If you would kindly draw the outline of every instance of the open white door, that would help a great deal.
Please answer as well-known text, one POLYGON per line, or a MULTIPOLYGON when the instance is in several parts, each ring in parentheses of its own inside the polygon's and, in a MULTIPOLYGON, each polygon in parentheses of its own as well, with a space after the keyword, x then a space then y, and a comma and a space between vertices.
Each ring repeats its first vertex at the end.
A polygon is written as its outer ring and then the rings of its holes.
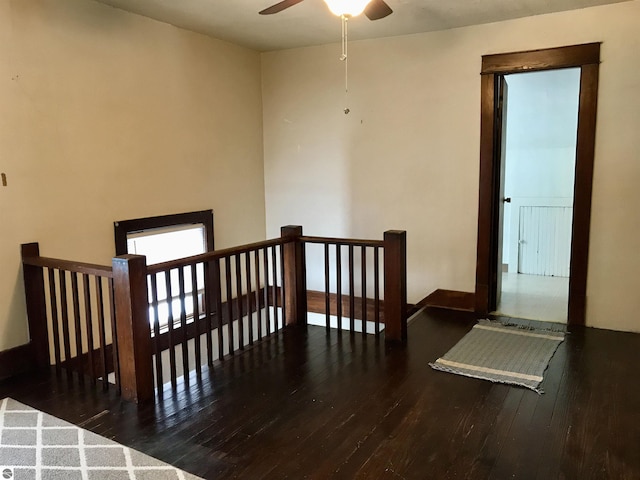
POLYGON ((493 310, 497 310, 500 304, 502 288, 503 256, 504 207, 504 202, 511 200, 504 198, 506 147, 506 142, 508 87, 505 76, 499 76, 498 97, 496 116, 496 153, 499 157, 498 187, 497 216, 496 214, 497 230, 497 249, 496 260, 497 264, 495 268, 496 275, 494 284, 496 304, 493 306, 493 310))

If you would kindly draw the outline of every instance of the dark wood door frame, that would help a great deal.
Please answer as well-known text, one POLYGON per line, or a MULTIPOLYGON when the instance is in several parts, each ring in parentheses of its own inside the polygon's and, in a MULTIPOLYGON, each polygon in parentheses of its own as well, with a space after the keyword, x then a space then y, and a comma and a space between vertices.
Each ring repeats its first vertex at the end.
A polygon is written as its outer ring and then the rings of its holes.
POLYGON ((497 217, 499 181, 500 176, 496 132, 496 94, 498 82, 506 74, 576 67, 581 68, 575 174, 568 314, 568 323, 574 325, 585 325, 587 272, 596 120, 598 80, 600 57, 600 42, 580 45, 540 50, 482 56, 481 84, 481 131, 479 201, 475 306, 476 312, 485 315, 495 309, 495 282, 498 274, 497 263, 497 217))

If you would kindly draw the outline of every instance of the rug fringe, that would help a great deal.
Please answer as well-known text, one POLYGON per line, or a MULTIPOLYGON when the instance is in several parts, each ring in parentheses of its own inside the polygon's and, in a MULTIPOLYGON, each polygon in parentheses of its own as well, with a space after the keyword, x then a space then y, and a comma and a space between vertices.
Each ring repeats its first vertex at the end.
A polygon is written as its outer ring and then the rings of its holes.
POLYGON ((544 331, 556 333, 569 334, 570 332, 566 331, 566 327, 562 326, 556 327, 548 326, 550 327, 536 327, 528 325, 524 325, 507 321, 496 319, 487 319, 479 319, 478 322, 480 324, 484 323, 490 325, 499 325, 507 327, 512 327, 524 330, 533 331, 544 331))
POLYGON ((539 394, 539 395, 544 394, 544 390, 542 388, 530 386, 525 384, 512 381, 504 380, 493 378, 486 377, 479 374, 472 374, 454 369, 431 362, 428 364, 432 369, 448 373, 455 374, 466 377, 489 381, 493 383, 497 383, 512 386, 524 387, 525 388, 533 391, 539 394))

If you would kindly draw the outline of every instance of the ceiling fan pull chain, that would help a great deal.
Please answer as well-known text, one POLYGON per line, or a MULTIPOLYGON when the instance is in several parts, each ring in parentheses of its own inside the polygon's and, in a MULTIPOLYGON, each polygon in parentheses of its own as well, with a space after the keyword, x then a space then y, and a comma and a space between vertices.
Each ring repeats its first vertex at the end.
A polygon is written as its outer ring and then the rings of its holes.
MULTIPOLYGON (((348 98, 348 18, 345 14, 341 16, 342 22, 342 54, 340 58, 345 64, 345 106, 348 98)), ((343 112, 347 115, 350 111, 349 109, 346 105, 343 112)))

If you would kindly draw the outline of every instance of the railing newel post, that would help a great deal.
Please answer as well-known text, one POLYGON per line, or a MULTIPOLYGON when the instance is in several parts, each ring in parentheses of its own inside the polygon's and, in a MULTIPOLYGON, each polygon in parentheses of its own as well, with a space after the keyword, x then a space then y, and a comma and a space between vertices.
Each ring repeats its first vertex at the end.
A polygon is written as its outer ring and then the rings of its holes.
POLYGON ((120 383, 123 398, 138 403, 148 402, 154 399, 154 390, 152 357, 151 334, 148 314, 146 257, 138 255, 122 255, 112 259, 118 350, 118 362, 120 369, 120 383))
POLYGON ((407 284, 406 261, 406 231, 392 230, 384 232, 384 308, 385 342, 407 342, 407 284))
POLYGON ((44 268, 25 264, 24 259, 32 257, 40 257, 39 245, 36 241, 35 243, 21 244, 21 255, 23 267, 23 274, 25 293, 27 315, 31 347, 35 361, 36 366, 41 369, 50 365, 50 355, 45 297, 46 296, 43 269, 44 268))
POLYGON ((285 303, 283 306, 285 313, 285 324, 290 325, 294 324, 303 325, 307 325, 307 301, 304 246, 301 240, 302 234, 302 226, 283 226, 281 229, 281 237, 285 242, 283 248, 284 266, 283 277, 285 288, 285 303))

